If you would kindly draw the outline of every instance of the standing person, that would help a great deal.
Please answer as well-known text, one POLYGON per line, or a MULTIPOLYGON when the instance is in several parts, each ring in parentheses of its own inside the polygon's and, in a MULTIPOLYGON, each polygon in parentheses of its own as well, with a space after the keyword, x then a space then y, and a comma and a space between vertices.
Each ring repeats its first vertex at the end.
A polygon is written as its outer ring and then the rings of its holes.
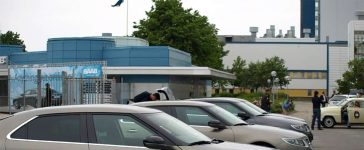
POLYGON ((323 91, 320 97, 320 99, 322 102, 322 107, 325 107, 325 105, 327 102, 327 98, 324 91, 323 91))
POLYGON ((269 94, 270 96, 269 91, 270 90, 266 90, 265 95, 262 97, 261 102, 261 108, 266 111, 269 112, 270 112, 270 101, 269 94))
POLYGON ((45 84, 46 88, 45 99, 43 102, 43 107, 46 107, 51 106, 52 98, 52 91, 49 83, 47 83, 45 84))
POLYGON ((146 91, 143 92, 135 96, 133 101, 136 103, 138 102, 151 101, 160 100, 160 96, 159 93, 153 93, 153 94, 146 91))
POLYGON ((319 92, 317 91, 314 92, 314 97, 312 97, 313 111, 313 116, 312 120, 311 129, 314 130, 315 122, 317 119, 318 129, 321 130, 322 130, 321 125, 321 120, 320 122, 321 116, 321 107, 320 107, 322 103, 322 102, 318 96, 319 92))
POLYGON ((333 90, 333 92, 330 98, 334 97, 336 94, 336 90, 333 90))

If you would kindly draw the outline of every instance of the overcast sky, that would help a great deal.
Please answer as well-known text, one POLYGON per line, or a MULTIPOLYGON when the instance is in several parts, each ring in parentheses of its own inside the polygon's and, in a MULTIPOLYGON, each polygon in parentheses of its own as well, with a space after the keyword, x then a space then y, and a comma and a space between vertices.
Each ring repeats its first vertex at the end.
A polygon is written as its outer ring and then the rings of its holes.
MULTIPOLYGON (((0 29, 2 33, 11 30, 19 33, 25 42, 28 51, 37 51, 46 50, 46 43, 48 38, 63 37, 76 37, 101 35, 101 33, 106 32, 113 33, 113 35, 126 35, 126 1, 119 7, 110 7, 118 0, 0 0, 0 29)), ((295 26, 297 36, 300 25, 300 0, 182 0, 184 7, 193 9, 208 17, 210 22, 216 25, 219 30, 219 34, 224 34, 243 35, 249 34, 249 27, 254 26, 259 27, 259 31, 258 36, 262 36, 267 28, 271 25, 276 25, 276 32, 282 28, 284 34, 291 26, 295 26)), ((141 19, 146 18, 145 11, 149 11, 152 5, 152 0, 129 0, 129 35, 134 31, 133 27, 133 22, 137 22, 141 19)))

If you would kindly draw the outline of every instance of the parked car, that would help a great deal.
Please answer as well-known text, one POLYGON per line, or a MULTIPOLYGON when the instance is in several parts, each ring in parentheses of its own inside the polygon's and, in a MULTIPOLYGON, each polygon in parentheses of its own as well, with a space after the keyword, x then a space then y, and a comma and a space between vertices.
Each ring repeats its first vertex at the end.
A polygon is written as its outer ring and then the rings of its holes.
POLYGON ((321 111, 321 116, 322 124, 324 127, 331 128, 338 124, 347 124, 344 120, 343 110, 347 108, 348 116, 349 120, 352 125, 360 125, 364 124, 364 98, 348 98, 347 100, 343 101, 342 101, 335 106, 322 108, 321 111), (360 107, 356 108, 353 105, 355 101, 359 102, 360 107))
POLYGON ((249 101, 241 99, 236 98, 222 97, 215 97, 213 98, 203 98, 191 99, 189 100, 197 101, 201 101, 211 103, 216 105, 222 108, 239 117, 245 121, 249 123, 263 125, 272 126, 281 128, 295 131, 300 132, 304 134, 309 137, 310 141, 314 140, 313 139, 313 135, 309 127, 306 122, 290 119, 283 117, 271 115, 268 115, 260 112, 248 105, 249 101))
POLYGON ((133 106, 123 105, 100 104, 98 105, 79 105, 51 107, 37 109, 21 112, 0 120, 0 150, 27 150, 31 149, 36 150, 121 150, 160 149, 167 150, 199 150, 203 149, 220 150, 238 150, 242 149, 255 150, 266 150, 269 148, 255 146, 251 145, 226 142, 219 140, 212 140, 184 123, 176 119, 169 115, 158 110, 133 106))
POLYGON ((328 104, 328 106, 335 106, 342 101, 346 100, 348 98, 354 98, 357 96, 355 95, 334 95, 333 97, 329 99, 328 104))
MULTIPOLYGON (((13 99, 13 106, 17 109, 19 109, 24 106, 24 97, 25 99, 25 106, 29 105, 30 106, 36 108, 37 108, 37 103, 38 89, 30 89, 21 94, 17 97, 13 99)), ((57 106, 62 105, 62 94, 59 92, 53 89, 51 89, 52 96, 51 98, 52 102, 48 105, 54 106, 57 106)), ((44 88, 42 88, 41 96, 42 100, 41 105, 47 105, 44 103, 48 103, 46 101, 46 89, 44 88)))
POLYGON ((134 103, 133 105, 153 108, 161 110, 173 116, 189 125, 208 136, 211 138, 216 138, 228 141, 258 145, 287 150, 306 150, 311 149, 311 144, 307 136, 301 133, 293 131, 269 126, 255 125, 251 125, 225 110, 211 103, 191 101, 155 101, 149 102, 134 103))

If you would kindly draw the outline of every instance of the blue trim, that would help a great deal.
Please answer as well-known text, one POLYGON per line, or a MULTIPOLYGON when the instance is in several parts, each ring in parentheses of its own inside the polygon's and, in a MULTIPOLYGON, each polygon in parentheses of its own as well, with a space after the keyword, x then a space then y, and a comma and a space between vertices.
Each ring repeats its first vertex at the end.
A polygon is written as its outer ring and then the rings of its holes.
POLYGON ((327 44, 327 79, 326 83, 327 81, 326 86, 326 94, 329 94, 329 68, 330 70, 329 65, 329 44, 327 44))
POLYGON ((329 71, 325 70, 287 70, 287 72, 323 72, 327 73, 329 71))
POLYGON ((333 44, 337 44, 348 45, 348 42, 347 41, 343 41, 329 42, 273 42, 275 41, 269 42, 240 42, 234 41, 236 42, 225 42, 225 44, 315 44, 322 45, 333 44))

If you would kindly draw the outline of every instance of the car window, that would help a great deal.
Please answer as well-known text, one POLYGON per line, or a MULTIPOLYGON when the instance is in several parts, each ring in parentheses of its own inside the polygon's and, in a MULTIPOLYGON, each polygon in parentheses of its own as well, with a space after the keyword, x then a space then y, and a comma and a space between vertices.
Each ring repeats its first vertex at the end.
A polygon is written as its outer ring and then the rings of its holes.
POLYGON ((140 122, 133 118, 129 116, 115 115, 93 115, 97 143, 104 144, 120 145, 135 146, 143 146, 143 139, 149 136, 158 135, 145 126, 140 122))
POLYGON ((232 104, 231 103, 227 103, 217 102, 218 103, 213 103, 220 107, 237 116, 238 114, 239 113, 244 111, 240 110, 238 109, 240 108, 238 108, 232 104))
POLYGON ((81 142, 81 122, 80 115, 59 115, 55 116, 46 116, 37 118, 25 125, 20 128, 11 135, 12 138, 24 139, 37 140, 54 141, 73 142, 81 142))
POLYGON ((339 101, 346 98, 346 96, 335 96, 331 98, 330 101, 339 101))
POLYGON ((193 107, 183 106, 181 107, 174 107, 176 108, 176 112, 177 118, 181 120, 187 124, 191 125, 195 125, 208 126, 208 122, 212 120, 217 120, 204 110, 198 107, 193 107))

